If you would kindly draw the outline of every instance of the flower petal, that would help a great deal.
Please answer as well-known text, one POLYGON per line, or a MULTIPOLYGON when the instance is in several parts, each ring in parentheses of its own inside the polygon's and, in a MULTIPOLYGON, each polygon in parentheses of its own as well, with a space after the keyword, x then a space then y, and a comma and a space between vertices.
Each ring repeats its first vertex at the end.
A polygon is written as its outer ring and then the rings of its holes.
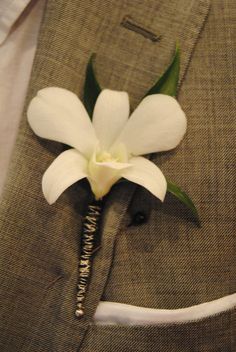
POLYGON ((27 114, 29 123, 34 132, 41 137, 67 144, 75 148, 88 157, 91 155, 95 145, 97 144, 97 140, 93 126, 83 105, 77 96, 73 93, 65 89, 56 87, 49 87, 38 91, 37 96, 30 101, 27 114))
POLYGON ((57 199, 63 192, 66 189, 74 183, 78 181, 83 178, 87 177, 87 170, 88 162, 77 150, 73 149, 69 149, 60 154, 53 162, 46 171, 43 176, 42 183, 43 194, 48 202, 50 204, 54 203, 57 199))
POLYGON ((99 95, 95 105, 93 116, 93 124, 102 149, 108 150, 111 145, 120 133, 128 119, 129 113, 129 100, 127 92, 116 91, 105 89, 99 95))
POLYGON ((151 193, 162 201, 163 201, 166 193, 167 187, 167 183, 165 178, 163 174, 159 168, 153 163, 147 159, 143 157, 132 157, 129 161, 133 166, 122 171, 122 176, 130 181, 138 184, 142 186, 151 192, 151 193))
POLYGON ((133 112, 123 130, 115 143, 123 142, 126 146, 128 151, 134 155, 140 155, 169 150, 176 147, 183 137, 186 131, 186 119, 185 115, 177 101, 172 97, 161 94, 154 94, 156 95, 151 95, 144 98, 134 112, 133 112))

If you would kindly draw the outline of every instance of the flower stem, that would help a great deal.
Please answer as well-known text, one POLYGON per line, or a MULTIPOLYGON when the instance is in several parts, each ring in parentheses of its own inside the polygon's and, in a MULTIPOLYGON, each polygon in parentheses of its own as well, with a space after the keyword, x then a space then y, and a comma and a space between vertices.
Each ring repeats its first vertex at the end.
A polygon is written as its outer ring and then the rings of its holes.
POLYGON ((98 235, 100 221, 102 209, 102 201, 94 200, 88 207, 87 213, 83 225, 81 239, 81 248, 79 262, 79 277, 77 287, 77 302, 75 314, 78 319, 84 315, 84 302, 86 295, 91 275, 92 265, 92 261, 94 253, 100 248, 100 243, 98 235))

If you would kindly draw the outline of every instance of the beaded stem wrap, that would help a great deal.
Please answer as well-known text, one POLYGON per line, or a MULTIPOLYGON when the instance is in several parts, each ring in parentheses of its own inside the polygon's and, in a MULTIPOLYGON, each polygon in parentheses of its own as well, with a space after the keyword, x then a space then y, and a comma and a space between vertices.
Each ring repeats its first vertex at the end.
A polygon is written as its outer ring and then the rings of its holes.
POLYGON ((76 309, 75 313, 76 317, 81 318, 84 314, 84 302, 90 279, 91 275, 92 265, 92 261, 94 253, 98 250, 100 245, 98 236, 99 226, 102 209, 102 201, 95 201, 87 207, 88 208, 83 225, 81 239, 81 248, 79 262, 79 277, 77 287, 77 302, 76 309))

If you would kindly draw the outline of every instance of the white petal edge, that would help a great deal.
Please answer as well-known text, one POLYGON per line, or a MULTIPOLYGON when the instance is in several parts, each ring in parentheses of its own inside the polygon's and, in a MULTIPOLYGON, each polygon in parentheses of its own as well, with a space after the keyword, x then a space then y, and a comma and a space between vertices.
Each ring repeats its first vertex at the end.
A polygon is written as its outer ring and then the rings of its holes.
POLYGON ((102 149, 108 150, 111 145, 120 133, 128 119, 129 115, 129 98, 127 92, 108 90, 110 89, 104 89, 99 95, 94 108, 93 117, 93 124, 102 149))
POLYGON ((95 131, 88 115, 82 103, 74 93, 66 89, 55 87, 48 87, 38 91, 37 95, 30 102, 27 113, 28 121, 34 132, 40 137, 64 143, 75 148, 88 157, 90 156, 97 142, 95 131))
POLYGON ((123 142, 126 145, 128 152, 134 155, 142 155, 155 152, 167 151, 176 147, 182 139, 186 131, 187 124, 186 117, 179 104, 174 98, 167 95, 160 94, 156 94, 145 97, 131 115, 127 123, 115 143, 123 142))
POLYGON ((167 188, 167 183, 165 178, 163 174, 159 168, 153 163, 147 159, 143 157, 134 157, 128 160, 132 167, 125 169, 122 173, 122 177, 130 181, 140 185, 145 188, 149 191, 155 196, 162 201, 164 201, 165 196, 167 188))
POLYGON ((63 192, 65 190, 70 186, 81 179, 87 177, 87 168, 88 162, 77 150, 73 149, 69 149, 60 154, 52 163, 46 171, 43 176, 42 181, 42 185, 43 193, 46 199, 49 204, 53 204, 63 192))

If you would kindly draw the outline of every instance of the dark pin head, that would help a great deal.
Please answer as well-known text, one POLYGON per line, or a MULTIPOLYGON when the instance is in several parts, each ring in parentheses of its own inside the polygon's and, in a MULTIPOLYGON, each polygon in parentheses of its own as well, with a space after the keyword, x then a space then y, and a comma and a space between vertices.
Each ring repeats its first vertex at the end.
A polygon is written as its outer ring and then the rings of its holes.
POLYGON ((146 214, 140 211, 136 213, 133 217, 132 221, 132 225, 140 225, 146 222, 147 222, 147 218, 146 214))

